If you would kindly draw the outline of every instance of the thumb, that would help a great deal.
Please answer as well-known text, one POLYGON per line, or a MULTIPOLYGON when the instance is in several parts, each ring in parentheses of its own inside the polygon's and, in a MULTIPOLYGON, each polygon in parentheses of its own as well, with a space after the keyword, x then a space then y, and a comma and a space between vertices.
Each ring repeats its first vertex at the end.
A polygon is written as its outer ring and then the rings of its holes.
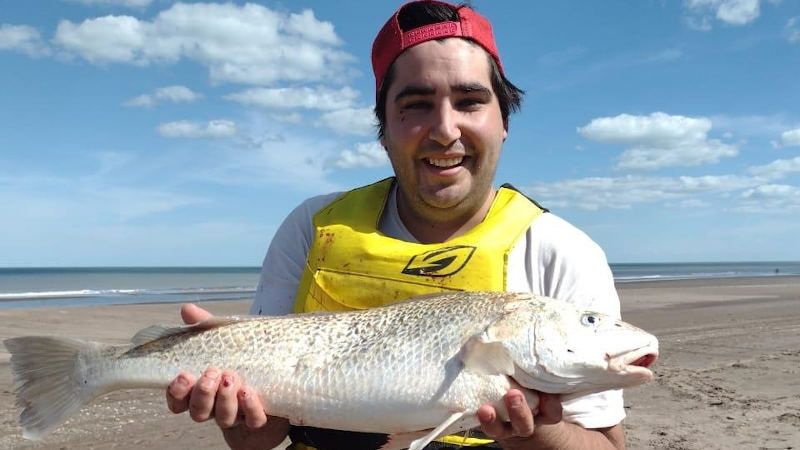
POLYGON ((180 313, 182 319, 185 324, 194 324, 202 321, 207 319, 213 315, 205 310, 193 304, 188 303, 183 305, 182 305, 180 313))

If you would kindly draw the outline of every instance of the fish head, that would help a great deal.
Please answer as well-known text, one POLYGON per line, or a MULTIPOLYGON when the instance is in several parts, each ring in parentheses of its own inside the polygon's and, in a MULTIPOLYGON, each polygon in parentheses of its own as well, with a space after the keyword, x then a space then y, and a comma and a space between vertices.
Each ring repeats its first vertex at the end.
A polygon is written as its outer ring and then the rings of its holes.
POLYGON ((523 332, 516 334, 516 338, 508 341, 506 346, 514 362, 513 378, 523 386, 544 392, 557 393, 588 393, 633 386, 646 383, 653 379, 653 373, 649 368, 658 357, 658 342, 655 336, 627 323, 601 313, 578 310, 570 303, 549 299, 529 309, 528 323, 520 328, 523 332))

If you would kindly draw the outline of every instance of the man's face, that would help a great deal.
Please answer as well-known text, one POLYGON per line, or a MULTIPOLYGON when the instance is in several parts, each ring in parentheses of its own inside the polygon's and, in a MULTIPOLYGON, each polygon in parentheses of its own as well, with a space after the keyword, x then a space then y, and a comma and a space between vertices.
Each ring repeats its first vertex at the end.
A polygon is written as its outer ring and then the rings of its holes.
POLYGON ((484 50, 460 38, 451 38, 417 44, 400 55, 394 63, 394 79, 387 93, 385 132, 381 142, 386 148, 400 186, 399 206, 401 212, 432 223, 472 219, 475 214, 484 213, 494 196, 493 180, 503 140, 507 135, 496 96, 492 89, 488 59, 484 50))

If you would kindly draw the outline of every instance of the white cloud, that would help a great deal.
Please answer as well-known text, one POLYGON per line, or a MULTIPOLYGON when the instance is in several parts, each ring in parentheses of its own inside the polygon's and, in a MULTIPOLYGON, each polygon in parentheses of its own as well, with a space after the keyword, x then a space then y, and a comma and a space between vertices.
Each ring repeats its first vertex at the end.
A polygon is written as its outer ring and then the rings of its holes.
POLYGON ((664 167, 683 166, 694 166, 711 163, 716 163, 723 157, 732 157, 738 155, 738 149, 734 146, 723 143, 718 140, 713 139, 696 143, 690 147, 658 148, 648 148, 644 147, 627 149, 621 155, 617 167, 621 169, 646 170, 656 170, 664 167))
POLYGON ((346 150, 339 154, 337 158, 331 162, 334 166, 345 169, 356 168, 373 168, 386 166, 390 163, 385 150, 377 141, 363 143, 357 143, 354 149, 350 150, 346 150))
POLYGON ((771 179, 771 180, 783 178, 790 175, 800 173, 800 156, 790 159, 779 159, 765 165, 755 166, 748 169, 749 173, 767 179, 771 179))
POLYGON ((595 177, 576 179, 571 179, 533 185, 523 189, 547 207, 571 207, 587 210, 598 210, 604 208, 626 209, 636 204, 689 200, 698 201, 697 195, 722 195, 757 186, 760 182, 756 178, 731 175, 690 177, 649 177, 628 175, 624 177, 595 177))
POLYGON ((701 31, 710 31, 712 28, 711 24, 711 20, 708 16, 700 17, 696 17, 690 16, 685 18, 685 22, 688 27, 694 30, 701 31))
POLYGON ((25 25, 0 24, 0 50, 13 50, 21 52, 33 57, 48 55, 50 51, 46 44, 42 40, 39 31, 31 26, 25 25))
POLYGON ((586 126, 578 128, 578 132, 584 137, 598 142, 627 144, 632 145, 667 146, 672 145, 677 142, 691 142, 704 138, 712 125, 710 120, 706 118, 694 118, 670 115, 660 112, 655 112, 648 116, 635 116, 624 113, 614 117, 605 117, 594 119, 586 126))
POLYGON ((175 85, 155 89, 152 94, 142 94, 127 101, 122 104, 126 106, 145 107, 152 107, 159 103, 166 101, 174 103, 193 102, 201 99, 203 95, 195 92, 184 86, 175 85))
POLYGON ((64 0, 76 3, 81 3, 87 5, 117 6, 127 7, 134 8, 143 8, 148 6, 154 0, 64 0))
POLYGON ((299 14, 289 14, 285 29, 291 34, 295 34, 303 36, 312 41, 318 42, 331 45, 338 45, 342 43, 340 39, 336 34, 332 24, 328 22, 321 22, 316 19, 312 10, 306 9, 299 14))
POLYGON ((165 123, 158 125, 156 129, 163 137, 172 138, 207 139, 217 139, 230 138, 235 136, 237 131, 235 122, 224 120, 213 120, 204 124, 197 122, 184 120, 165 123))
POLYGON ((800 16, 789 18, 784 30, 787 40, 791 43, 800 43, 800 16))
POLYGON ((656 112, 646 116, 636 116, 624 114, 613 117, 604 117, 591 120, 588 124, 576 130, 585 138, 598 142, 623 144, 632 146, 621 154, 617 167, 622 169, 651 170, 674 166, 693 166, 717 162, 723 157, 730 157, 738 155, 738 147, 713 139, 708 139, 707 135, 712 126, 711 120, 705 117, 693 118, 656 112))
POLYGON ((124 62, 139 65, 147 64, 148 60, 142 52, 145 44, 144 26, 139 20, 130 16, 107 16, 99 18, 89 19, 78 25, 66 20, 60 21, 53 39, 54 43, 71 52, 76 53, 92 63, 105 63, 124 62))
POLYGON ((256 88, 247 89, 224 97, 242 104, 258 106, 267 108, 282 109, 303 108, 308 109, 333 110, 346 108, 351 106, 353 101, 358 96, 358 92, 348 86, 340 89, 334 89, 318 86, 314 87, 256 88))
POLYGON ((184 58, 200 63, 208 68, 212 81, 267 85, 280 81, 341 81, 355 73, 348 66, 355 58, 338 48, 342 43, 330 23, 316 19, 311 9, 298 14, 274 11, 263 6, 250 3, 244 5, 203 3, 176 3, 150 21, 140 20, 130 16, 107 16, 89 19, 79 23, 64 20, 58 25, 53 42, 69 55, 77 55, 94 64, 121 63, 140 65, 155 63, 174 63, 184 58))
POLYGON ((297 112, 293 112, 286 114, 270 114, 269 118, 275 121, 280 123, 295 124, 300 123, 304 120, 302 115, 297 112))
POLYGON ((784 114, 774 114, 770 115, 743 115, 739 116, 721 115, 712 115, 710 118, 715 129, 724 130, 737 136, 758 137, 772 137, 791 127, 794 122, 784 114))
POLYGON ((711 207, 712 205, 710 202, 699 199, 694 198, 685 199, 680 201, 677 205, 679 208, 690 209, 705 209, 711 207))
POLYGON ((367 136, 374 135, 376 124, 372 106, 362 108, 346 108, 328 112, 322 114, 315 124, 329 128, 340 134, 349 134, 363 136, 367 136))
POLYGON ((800 188, 795 186, 778 184, 769 184, 765 185, 761 185, 743 192, 740 197, 743 202, 735 209, 739 211, 751 213, 777 213, 797 211, 800 210, 800 188))
MULTIPOLYGON (((210 149, 203 166, 188 173, 184 172, 182 182, 189 183, 210 183, 223 185, 250 186, 258 187, 269 186, 287 187, 294 191, 315 194, 342 190, 342 187, 327 179, 332 167, 328 163, 341 148, 339 143, 318 136, 291 134, 279 140, 259 137, 272 135, 274 131, 267 129, 259 129, 258 123, 252 122, 247 125, 241 133, 249 133, 240 140, 251 143, 245 152, 231 152, 226 149, 210 149)), ((269 126, 275 126, 271 122, 264 121, 269 126)))
POLYGON ((710 19, 712 13, 716 19, 731 25, 744 25, 753 21, 759 17, 760 13, 760 0, 686 0, 685 5, 690 15, 687 19, 689 25, 693 28, 701 30, 707 30, 711 28, 710 19))
POLYGON ((781 133, 781 146, 800 146, 800 128, 791 130, 781 133))

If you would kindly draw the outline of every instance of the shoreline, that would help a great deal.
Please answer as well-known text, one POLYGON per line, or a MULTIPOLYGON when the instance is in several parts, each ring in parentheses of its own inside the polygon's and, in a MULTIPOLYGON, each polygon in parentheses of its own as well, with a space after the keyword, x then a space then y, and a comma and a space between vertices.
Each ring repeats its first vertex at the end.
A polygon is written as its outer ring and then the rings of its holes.
MULTIPOLYGON (((800 276, 780 276, 676 280, 653 280, 617 284, 624 320, 655 334, 660 339, 661 355, 653 368, 657 379, 652 383, 625 391, 626 418, 624 427, 629 449, 800 448, 800 329, 800 276)), ((115 391, 84 408, 73 419, 40 442, 23 440, 17 422, 18 411, 14 405, 6 348, 0 347, 0 448, 31 449, 128 449, 147 448, 203 449, 226 448, 214 423, 194 424, 187 416, 168 413, 160 390, 115 391)), ((43 333, 123 344, 142 327, 157 323, 179 323, 178 303, 153 303, 92 306, 58 306, 0 309, 0 338, 43 333)), ((243 314, 249 306, 248 300, 201 302, 216 315, 243 314)))
MULTIPOLYGON (((217 286, 186 288, 180 288, 161 286, 156 287, 96 288, 68 288, 60 290, 31 290, 13 291, 0 293, 0 310, 12 308, 32 308, 142 304, 172 304, 190 302, 203 302, 245 300, 255 295, 256 285, 240 285, 223 287, 217 286)), ((745 280, 782 279, 800 277, 798 273, 785 272, 779 274, 769 273, 738 275, 729 275, 719 274, 698 276, 686 275, 645 275, 638 277, 623 277, 615 278, 615 283, 618 289, 622 289, 630 285, 634 285, 681 282, 714 283, 740 283, 745 280)), ((56 271, 79 272, 84 268, 61 268, 56 271)), ((183 268, 159 268, 169 273, 183 268)), ((88 268, 92 270, 101 270, 98 268, 88 268)), ((210 270, 220 268, 204 268, 210 270)))

